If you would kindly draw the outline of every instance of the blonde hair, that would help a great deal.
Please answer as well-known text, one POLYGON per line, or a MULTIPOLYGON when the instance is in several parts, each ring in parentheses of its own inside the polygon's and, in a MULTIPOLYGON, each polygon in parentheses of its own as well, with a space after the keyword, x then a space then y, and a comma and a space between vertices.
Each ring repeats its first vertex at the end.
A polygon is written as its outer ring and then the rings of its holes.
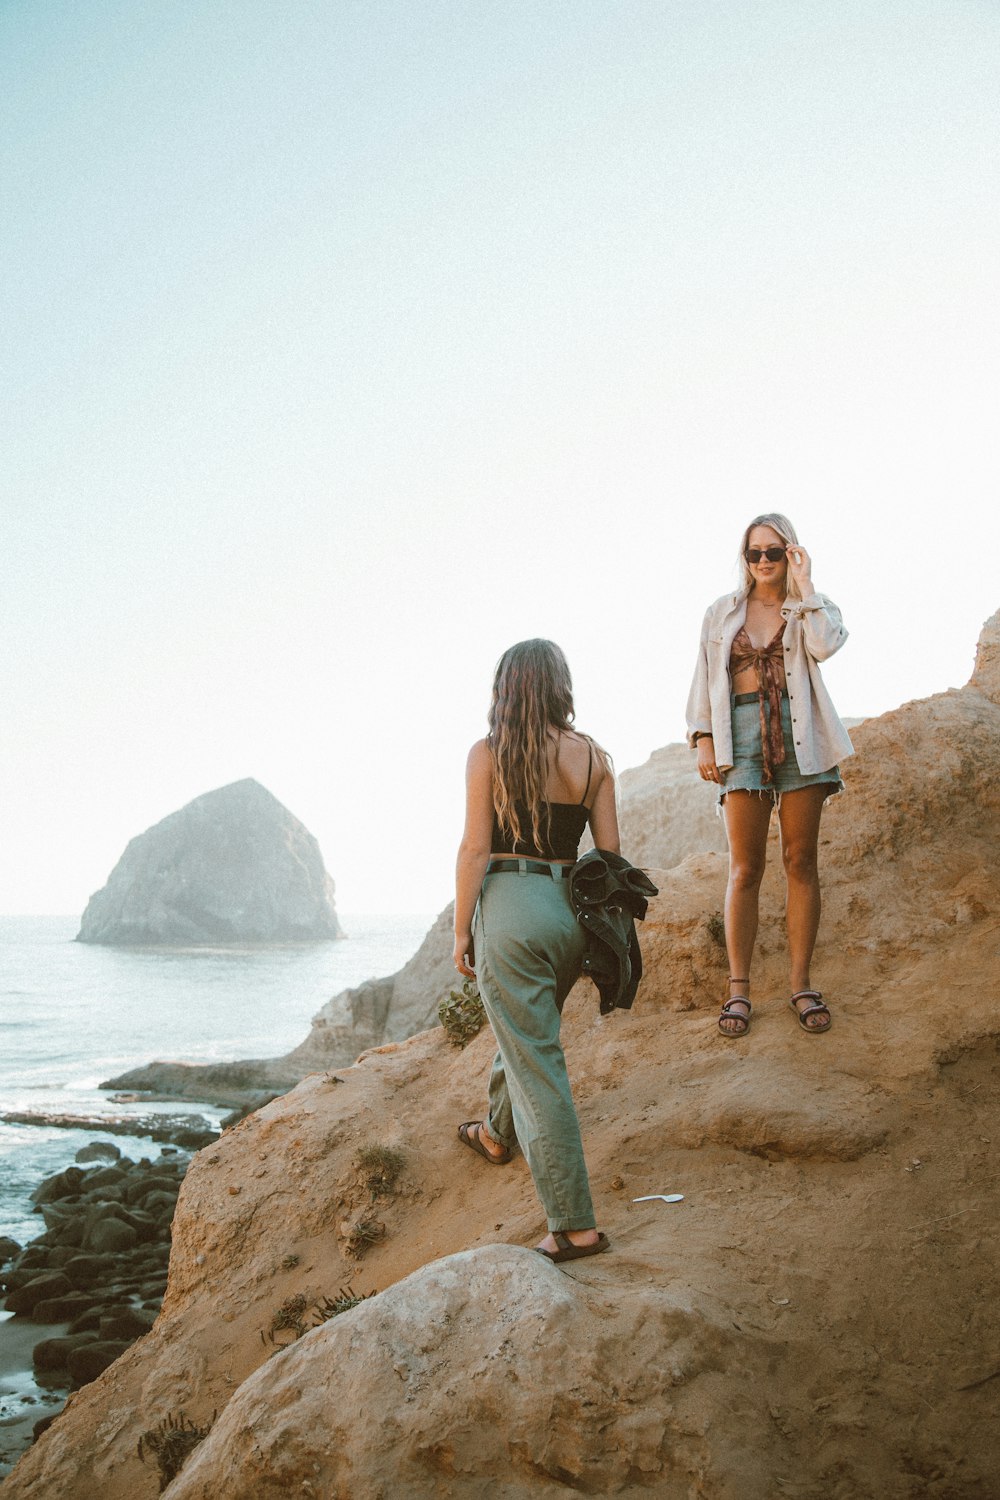
POLYGON ((515 805, 516 801, 527 807, 535 849, 546 847, 551 819, 544 797, 548 769, 547 730, 568 731, 575 717, 570 671, 562 650, 552 641, 536 638, 515 644, 502 654, 495 671, 486 742, 493 756, 495 809, 501 825, 512 833, 515 847, 525 836, 515 805), (545 823, 545 843, 542 837, 543 818, 545 823))
MULTIPOLYGON (((755 581, 750 571, 745 555, 749 542, 749 535, 755 527, 766 526, 775 531, 785 547, 794 546, 799 542, 795 529, 787 517, 779 513, 767 513, 758 516, 751 520, 744 532, 741 540, 739 552, 739 563, 742 591, 748 593, 752 590, 755 581)), ((789 569, 786 575, 786 596, 792 598, 801 599, 801 593, 789 569)))

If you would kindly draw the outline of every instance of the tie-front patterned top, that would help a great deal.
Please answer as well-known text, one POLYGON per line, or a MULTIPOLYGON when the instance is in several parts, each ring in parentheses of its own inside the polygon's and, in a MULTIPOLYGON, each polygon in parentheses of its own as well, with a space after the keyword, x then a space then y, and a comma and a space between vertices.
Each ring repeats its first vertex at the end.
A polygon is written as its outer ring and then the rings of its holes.
POLYGON ((783 619, 777 631, 767 646, 759 649, 753 646, 745 627, 741 627, 734 639, 730 663, 730 672, 732 677, 751 667, 756 669, 761 735, 764 784, 773 783, 774 769, 783 764, 786 759, 781 716, 781 694, 784 687, 783 653, 782 640, 786 623, 783 619), (765 712, 765 703, 769 706, 770 715, 765 712))

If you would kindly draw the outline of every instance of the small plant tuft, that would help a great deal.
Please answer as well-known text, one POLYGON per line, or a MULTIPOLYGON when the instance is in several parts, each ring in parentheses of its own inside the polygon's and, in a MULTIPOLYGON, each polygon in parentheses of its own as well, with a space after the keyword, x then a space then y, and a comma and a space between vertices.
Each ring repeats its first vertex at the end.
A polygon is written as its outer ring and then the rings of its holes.
POLYGON ((385 1235, 385 1224, 370 1215, 366 1215, 349 1227, 347 1231, 345 1248, 349 1254, 359 1259, 370 1247, 385 1235))
POLYGON ((466 979, 460 991, 452 990, 448 998, 441 1001, 438 1008, 439 1019, 452 1045, 462 1048, 482 1029, 486 1021, 485 1010, 474 981, 466 979))
POLYGON ((710 939, 718 946, 725 949, 726 944, 724 919, 721 912, 715 911, 708 915, 704 922, 710 939))
POLYGON ((364 1176, 373 1200, 379 1196, 391 1191, 404 1167, 406 1159, 402 1151, 394 1147, 382 1144, 373 1143, 359 1149, 356 1161, 364 1176))
POLYGON ((281 1351, 309 1331, 376 1295, 376 1290, 359 1295, 349 1286, 340 1289, 336 1297, 322 1297, 310 1303, 302 1292, 285 1300, 273 1315, 270 1329, 260 1335, 262 1343, 274 1345, 274 1354, 281 1351), (278 1338, 281 1333, 291 1333, 291 1338, 278 1338))
POLYGON ((356 1295, 349 1284, 346 1288, 341 1288, 335 1298, 322 1298, 315 1304, 312 1325, 316 1327, 343 1313, 348 1311, 376 1295, 376 1290, 360 1295, 356 1295))
MULTIPOLYGON (((286 1298, 272 1316, 271 1325, 267 1334, 261 1333, 261 1341, 279 1345, 277 1334, 290 1331, 293 1339, 300 1337, 307 1329, 305 1317, 309 1303, 304 1293, 297 1293, 286 1298)), ((292 1340, 283 1340, 283 1344, 292 1340)))
POLYGON ((208 1435, 215 1420, 216 1412, 207 1425, 200 1427, 191 1422, 182 1410, 166 1417, 154 1428, 143 1433, 138 1440, 137 1454, 141 1462, 156 1466, 159 1471, 159 1493, 163 1493, 178 1474, 191 1453, 208 1435))

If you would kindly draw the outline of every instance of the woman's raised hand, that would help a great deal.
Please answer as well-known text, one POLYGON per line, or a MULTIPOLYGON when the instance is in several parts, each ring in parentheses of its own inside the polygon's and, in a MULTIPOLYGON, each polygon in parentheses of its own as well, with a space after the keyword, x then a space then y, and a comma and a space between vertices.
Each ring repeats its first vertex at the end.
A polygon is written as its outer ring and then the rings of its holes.
POLYGON ((716 761, 713 738, 709 735, 701 735, 697 741, 697 759, 698 773, 703 780, 714 782, 721 782, 721 776, 716 761))
POLYGON ((814 592, 811 576, 811 559, 807 550, 796 543, 787 546, 786 553, 789 573, 797 585, 803 598, 814 592))

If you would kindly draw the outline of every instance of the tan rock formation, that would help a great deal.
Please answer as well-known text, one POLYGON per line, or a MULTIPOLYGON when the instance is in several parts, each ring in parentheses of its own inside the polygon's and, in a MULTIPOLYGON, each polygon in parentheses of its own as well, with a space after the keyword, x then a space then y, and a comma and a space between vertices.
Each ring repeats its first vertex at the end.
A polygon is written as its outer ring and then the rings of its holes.
POLYGON ((250 777, 203 794, 130 841, 103 888, 89 899, 77 941, 104 945, 185 947, 224 944, 262 944, 333 939, 342 936, 335 909, 334 883, 325 868, 316 838, 266 789, 250 777))
POLYGON ((698 777, 695 758, 687 744, 670 744, 654 752, 642 766, 623 771, 620 776, 620 819, 623 851, 633 863, 643 867, 672 868, 694 853, 727 851, 723 821, 716 815, 717 792, 698 777))
POLYGON ((186 1177, 178 1210, 167 1300, 154 1330, 78 1396, 5 1482, 4 1500, 137 1500, 157 1487, 135 1453, 139 1436, 178 1410, 217 1426, 166 1493, 170 1500, 269 1500, 270 1496, 548 1498, 583 1493, 685 1500, 984 1500, 1000 1492, 996 1415, 1000 1318, 991 1289, 1000 1271, 995 1117, 1000 1011, 993 1005, 1000 934, 1000 660, 997 615, 989 624, 973 683, 862 724, 846 790, 825 812, 822 845, 825 915, 815 974, 835 1010, 829 1036, 805 1036, 788 1009, 777 849, 765 882, 753 1028, 744 1040, 725 1041, 714 1027, 726 966, 710 917, 721 905, 726 859, 704 853, 657 877, 662 890, 642 933, 647 976, 633 1011, 600 1018, 590 985, 580 984, 566 1006, 565 1035, 600 1221, 613 1252, 558 1270, 525 1251, 544 1227, 524 1161, 492 1168, 458 1144, 455 1123, 481 1113, 492 1046, 488 1033, 457 1054, 438 1028, 367 1054, 341 1076, 315 1074, 198 1155, 186 1177), (262 1336, 289 1295, 331 1296, 346 1285, 382 1293, 270 1358, 262 1336), (370 1142, 397 1146, 406 1162, 397 1188, 373 1202, 357 1153, 370 1142), (349 1254, 352 1224, 371 1214, 385 1229, 360 1262, 349 1254), (679 1205, 631 1200, 671 1190, 686 1195, 679 1205))

